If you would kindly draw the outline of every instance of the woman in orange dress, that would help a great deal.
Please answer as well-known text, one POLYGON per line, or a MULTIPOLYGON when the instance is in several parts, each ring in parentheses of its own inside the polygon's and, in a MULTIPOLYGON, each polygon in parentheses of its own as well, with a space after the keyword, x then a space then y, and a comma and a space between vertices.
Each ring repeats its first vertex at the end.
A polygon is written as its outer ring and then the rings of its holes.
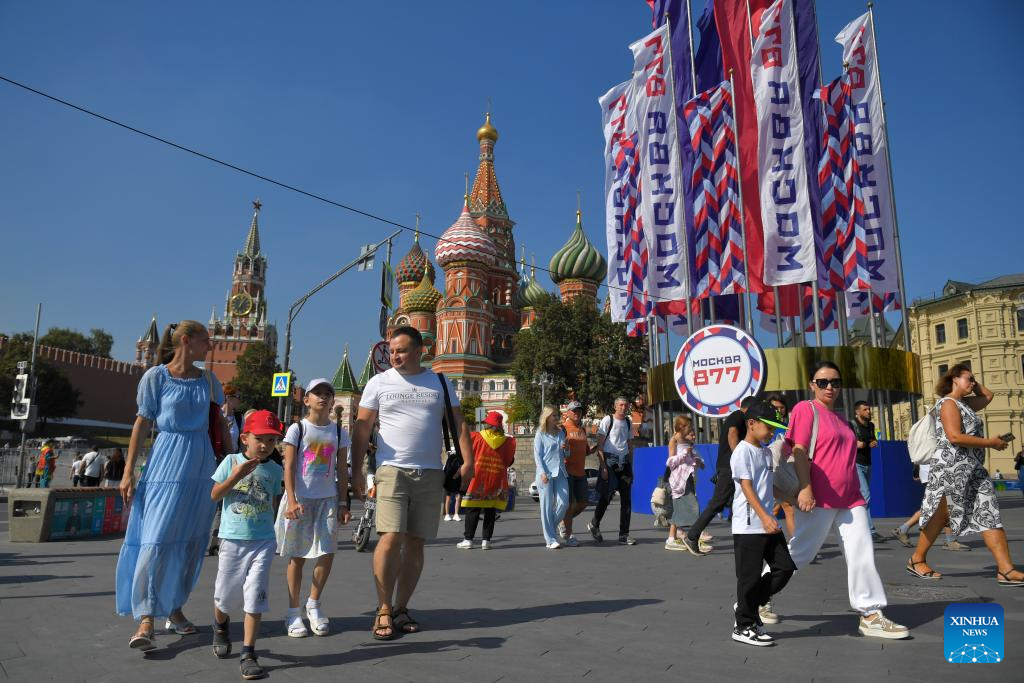
POLYGON ((509 495, 508 468, 514 463, 515 449, 515 439, 504 434, 502 414, 492 410, 485 416, 483 431, 471 433, 474 456, 474 476, 462 498, 461 506, 464 512, 465 524, 464 540, 456 546, 461 549, 471 549, 480 517, 483 511, 484 522, 481 549, 490 549, 497 511, 506 509, 509 495))

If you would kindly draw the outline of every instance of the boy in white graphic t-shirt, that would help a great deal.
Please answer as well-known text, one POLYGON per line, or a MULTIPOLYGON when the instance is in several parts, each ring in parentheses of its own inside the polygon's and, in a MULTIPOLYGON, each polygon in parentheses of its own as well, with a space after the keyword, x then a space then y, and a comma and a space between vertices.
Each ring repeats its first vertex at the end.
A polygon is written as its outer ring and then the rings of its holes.
POLYGON ((757 646, 774 645, 774 639, 764 631, 761 608, 767 605, 772 595, 783 589, 796 569, 777 519, 769 513, 774 508, 773 475, 773 460, 770 450, 762 445, 771 438, 777 420, 775 408, 765 401, 759 399, 745 410, 746 436, 733 450, 730 461, 732 476, 736 486, 732 508, 732 526, 737 584, 737 600, 732 640, 757 646), (762 573, 765 563, 769 568, 769 573, 762 573))
POLYGON ((346 496, 348 485, 346 461, 350 440, 346 431, 328 418, 334 402, 334 388, 326 379, 318 378, 307 384, 304 402, 309 412, 306 418, 290 426, 284 439, 284 471, 285 495, 280 506, 275 529, 279 555, 290 558, 287 573, 289 604, 286 624, 289 637, 304 637, 310 634, 303 622, 299 602, 305 559, 316 559, 310 595, 305 606, 305 614, 315 635, 323 636, 329 634, 329 620, 320 610, 321 593, 330 574, 337 545, 338 523, 346 524, 350 517, 346 496))

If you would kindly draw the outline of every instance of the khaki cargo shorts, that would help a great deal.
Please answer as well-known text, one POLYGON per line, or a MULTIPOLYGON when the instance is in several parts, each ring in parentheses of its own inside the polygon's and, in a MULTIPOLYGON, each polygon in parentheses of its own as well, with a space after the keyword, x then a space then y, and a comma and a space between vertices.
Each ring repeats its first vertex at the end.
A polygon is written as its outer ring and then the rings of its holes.
POLYGON ((429 540, 437 537, 444 494, 444 472, 440 469, 405 469, 383 464, 376 470, 375 477, 377 499, 376 516, 376 528, 378 533, 398 532, 429 540))

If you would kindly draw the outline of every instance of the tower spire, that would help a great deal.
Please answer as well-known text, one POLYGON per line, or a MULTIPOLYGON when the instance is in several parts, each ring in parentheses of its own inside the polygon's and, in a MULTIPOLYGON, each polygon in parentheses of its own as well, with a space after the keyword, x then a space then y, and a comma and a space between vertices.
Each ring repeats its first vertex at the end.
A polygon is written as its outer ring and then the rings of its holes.
POLYGON ((247 257, 254 258, 260 255, 260 245, 258 223, 258 215, 262 205, 258 198, 253 201, 254 212, 251 224, 243 252, 247 257))
POLYGON ((420 226, 421 214, 416 212, 415 216, 416 220, 415 225, 414 242, 418 243, 420 235, 420 226))

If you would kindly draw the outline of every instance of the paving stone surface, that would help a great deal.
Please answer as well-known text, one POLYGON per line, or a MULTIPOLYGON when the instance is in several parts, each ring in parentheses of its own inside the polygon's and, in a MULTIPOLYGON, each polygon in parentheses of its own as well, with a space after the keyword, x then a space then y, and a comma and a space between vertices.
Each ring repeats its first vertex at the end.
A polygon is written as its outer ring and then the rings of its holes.
MULTIPOLYGON (((713 523, 715 552, 702 558, 663 549, 665 531, 652 529, 650 516, 634 515, 635 547, 593 543, 584 530, 581 548, 544 549, 535 503, 520 497, 519 508, 498 520, 493 551, 457 550, 462 523, 441 522, 441 538, 428 544, 425 570, 411 608, 425 631, 389 642, 373 641, 370 630, 374 606, 370 553, 357 553, 343 537, 323 602, 333 630, 329 637, 289 638, 284 635, 285 563, 276 558, 272 570, 270 614, 265 615, 257 650, 273 681, 648 681, 715 680, 863 681, 1020 680, 1024 657, 1017 645, 1024 637, 1024 589, 997 586, 993 559, 978 536, 967 537, 972 552, 932 551, 933 566, 947 575, 940 581, 924 583, 903 570, 910 552, 893 540, 876 546, 876 560, 889 596, 888 616, 913 628, 912 640, 890 641, 861 637, 846 597, 846 570, 834 537, 823 548, 821 561, 798 573, 775 603, 783 622, 769 628, 778 645, 761 649, 730 641, 735 580, 731 538, 724 520, 713 523), (1005 608, 1007 656, 1001 664, 964 667, 944 662, 942 616, 949 602, 996 601, 1005 608)), ((211 601, 217 562, 210 557, 185 612, 201 627, 196 636, 157 635, 158 648, 145 656, 126 647, 134 623, 113 613, 114 573, 120 538, 34 544, 8 543, 6 504, 0 513, 0 681, 240 681, 237 659, 217 660, 211 652, 211 601)), ((1024 499, 1016 491, 999 498, 1013 553, 1024 567, 1024 499)), ((232 638, 240 645, 241 614, 233 615, 232 638)), ((885 533, 902 520, 875 520, 885 533)), ((618 521, 614 503, 605 521, 618 521)))

